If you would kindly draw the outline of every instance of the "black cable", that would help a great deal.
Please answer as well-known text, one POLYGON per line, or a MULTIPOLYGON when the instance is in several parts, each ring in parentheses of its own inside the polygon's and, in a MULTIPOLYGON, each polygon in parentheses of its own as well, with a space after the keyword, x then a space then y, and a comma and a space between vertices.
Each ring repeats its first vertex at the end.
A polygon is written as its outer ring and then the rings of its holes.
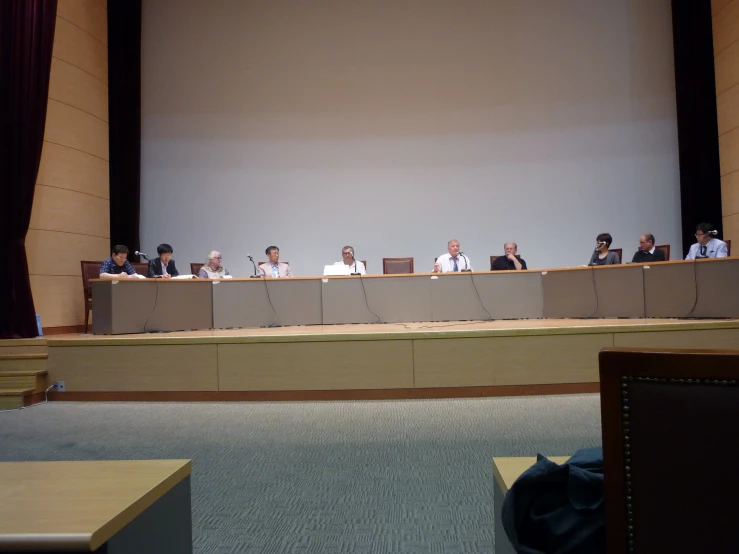
POLYGON ((377 318, 377 321, 373 322, 373 324, 378 323, 385 323, 381 320, 380 316, 375 313, 369 306, 368 300, 365 287, 362 276, 360 273, 359 278, 361 283, 367 309, 373 315, 377 318))
POLYGON ((148 316, 145 321, 144 326, 143 332, 157 332, 155 331, 148 331, 147 329, 148 323, 154 312, 156 308, 158 299, 159 287, 159 281, 155 279, 156 287, 156 291, 153 306, 148 316))
POLYGON ((695 301, 691 309, 685 317, 687 318, 691 317, 697 306, 698 301, 699 297, 699 291, 697 281, 697 262, 698 264, 697 258, 693 260, 694 274, 695 301))
POLYGON ((487 313, 488 317, 488 321, 492 321, 493 319, 492 315, 491 315, 485 307, 482 301, 474 280, 474 275, 470 272, 471 281, 478 298, 479 303, 483 310, 487 313))
POLYGON ((271 324, 266 327, 279 327, 283 326, 278 323, 279 317, 273 305, 270 294, 269 289, 267 282, 267 278, 263 277, 262 279, 264 283, 267 296, 269 304, 273 312, 275 317, 275 321, 271 324))
POLYGON ((599 300, 595 278, 595 266, 592 266, 591 269, 592 283, 596 301, 596 306, 595 310, 591 315, 586 318, 590 319, 595 317, 598 312, 599 308, 599 300))

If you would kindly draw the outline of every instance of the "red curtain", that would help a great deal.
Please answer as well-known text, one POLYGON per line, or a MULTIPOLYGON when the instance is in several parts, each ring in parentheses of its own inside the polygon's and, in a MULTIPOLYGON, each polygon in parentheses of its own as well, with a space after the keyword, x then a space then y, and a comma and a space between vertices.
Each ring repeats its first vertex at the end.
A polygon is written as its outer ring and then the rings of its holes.
POLYGON ((46 117, 50 69, 54 36, 57 0, 0 0, 0 253, 0 338, 25 338, 37 336, 35 310, 30 285, 25 247, 25 239, 30 222, 35 186, 42 149, 46 117))

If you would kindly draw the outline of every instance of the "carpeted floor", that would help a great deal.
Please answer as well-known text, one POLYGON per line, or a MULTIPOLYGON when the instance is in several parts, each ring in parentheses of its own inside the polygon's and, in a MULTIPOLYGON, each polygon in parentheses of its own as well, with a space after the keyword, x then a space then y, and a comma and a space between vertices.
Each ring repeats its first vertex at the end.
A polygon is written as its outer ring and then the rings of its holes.
POLYGON ((241 554, 493 553, 493 494, 491 460, 494 456, 567 455, 582 447, 600 445, 599 395, 574 395, 507 398, 407 401, 270 403, 52 403, 24 410, 0 414, 0 461, 183 458, 193 459, 193 529, 195 552, 241 554))

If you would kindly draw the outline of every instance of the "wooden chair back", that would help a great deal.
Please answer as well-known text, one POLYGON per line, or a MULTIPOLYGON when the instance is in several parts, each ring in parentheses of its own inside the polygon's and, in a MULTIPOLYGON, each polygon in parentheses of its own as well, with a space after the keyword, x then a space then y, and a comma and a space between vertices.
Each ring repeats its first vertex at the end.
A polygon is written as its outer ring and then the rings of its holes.
POLYGON ((190 265, 191 274, 197 276, 200 270, 205 264, 203 263, 195 263, 191 262, 190 265))
POLYGON ((616 248, 618 249, 609 249, 609 253, 610 252, 616 253, 619 259, 619 263, 623 263, 622 253, 622 249, 620 248, 616 248))
POLYGON ((683 554, 699 552, 727 553, 736 550, 736 521, 739 514, 735 499, 739 496, 739 480, 735 478, 731 463, 739 454, 739 351, 647 349, 621 349, 602 350, 599 356, 602 427, 604 453, 606 554, 633 552, 665 552, 683 554))
POLYGON ((383 274, 405 274, 414 273, 414 257, 402 257, 400 258, 383 258, 383 274))
POLYGON ((665 260, 668 261, 670 260, 670 245, 658 245, 654 247, 656 248, 654 249, 664 252, 665 256, 665 260))
POLYGON ((727 255, 730 256, 731 256, 731 240, 729 239, 723 241, 727 244, 727 255))
POLYGON ((89 325, 89 315, 92 308, 92 295, 91 280, 99 278, 102 261, 81 261, 81 271, 83 291, 84 307, 84 315, 85 333, 87 333, 89 325))

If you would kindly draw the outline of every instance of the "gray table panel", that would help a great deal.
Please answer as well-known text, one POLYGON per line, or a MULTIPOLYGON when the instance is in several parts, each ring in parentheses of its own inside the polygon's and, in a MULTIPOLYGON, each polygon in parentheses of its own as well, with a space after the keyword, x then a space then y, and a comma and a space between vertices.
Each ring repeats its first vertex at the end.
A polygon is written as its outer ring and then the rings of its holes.
POLYGON ((544 316, 546 318, 588 318, 593 317, 598 308, 594 282, 594 270, 590 268, 583 268, 578 270, 571 270, 542 272, 544 316))
POLYGON ((215 329, 234 328, 265 327, 276 323, 276 317, 269 304, 267 293, 263 279, 254 279, 252 280, 228 280, 212 281, 213 309, 213 323, 215 329))
POLYGON ((691 315, 695 317, 721 317, 734 318, 739 317, 739 258, 717 261, 701 261, 695 262, 698 287, 698 297, 695 309, 691 315))
POLYGON ((482 320, 490 319, 491 315, 484 310, 481 298, 475 290, 476 284, 474 273, 459 273, 426 277, 430 282, 432 321, 449 321, 482 320))
POLYGON ((641 265, 616 265, 612 266, 598 267, 593 268, 593 273, 598 303, 598 309, 594 316, 605 318, 624 317, 641 318, 645 317, 644 302, 644 286, 643 275, 644 271, 641 265))
POLYGON ((543 293, 542 276, 540 272, 510 272, 496 272, 484 274, 474 274, 475 284, 485 307, 494 319, 539 319, 543 317, 543 293))
POLYGON ((357 277, 349 278, 327 278, 322 280, 322 292, 323 324, 374 323, 378 321, 378 317, 371 313, 362 288, 369 279, 361 279, 357 277))
POLYGON ((397 277, 367 278, 363 279, 367 296, 369 308, 380 317, 381 321, 390 323, 403 322, 432 321, 431 300, 431 277, 419 275, 412 277, 397 277))
POLYGON ((322 292, 321 287, 323 282, 319 279, 306 280, 294 279, 263 279, 267 287, 268 293, 277 316, 277 325, 313 325, 322 323, 322 292))
POLYGON ((131 279, 93 281, 93 334, 124 334, 160 331, 199 330, 212 328, 212 301, 209 283, 193 281, 132 280, 131 279))
POLYGON ((695 304, 696 292, 694 269, 694 263, 683 262, 685 263, 658 263, 646 265, 643 270, 645 295, 646 317, 653 318, 686 317, 691 313, 695 304))

